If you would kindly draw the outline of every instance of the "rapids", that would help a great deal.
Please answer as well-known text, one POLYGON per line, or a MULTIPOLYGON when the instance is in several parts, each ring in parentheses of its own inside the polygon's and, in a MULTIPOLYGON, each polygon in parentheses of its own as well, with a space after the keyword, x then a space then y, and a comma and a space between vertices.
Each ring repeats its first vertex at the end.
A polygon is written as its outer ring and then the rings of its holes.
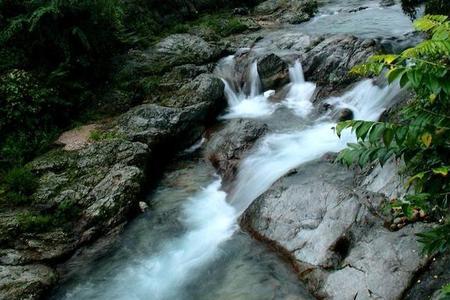
MULTIPOLYGON (((334 129, 336 122, 331 112, 318 115, 312 101, 317 84, 305 80, 301 64, 298 60, 289 68, 290 82, 287 87, 288 91, 284 99, 278 102, 271 101, 274 91, 263 91, 258 72, 256 60, 251 66, 247 92, 234 78, 235 57, 231 55, 219 61, 216 73, 224 82, 228 108, 221 118, 223 122, 237 118, 258 118, 277 125, 270 128, 270 133, 257 143, 252 151, 242 162, 232 189, 228 195, 222 189, 220 180, 198 154, 205 140, 186 150, 178 162, 171 166, 154 192, 149 195, 150 210, 132 222, 123 233, 119 242, 99 257, 72 266, 75 270, 63 278, 63 284, 52 294, 51 299, 178 299, 182 300, 223 299, 263 300, 268 299, 313 299, 286 263, 239 229, 238 218, 254 199, 263 193, 278 179, 297 166, 320 157, 327 152, 337 152, 356 139, 352 133, 345 131, 340 139, 336 136, 334 129)), ((348 19, 339 19, 343 15, 349 14, 348 10, 336 10, 336 2, 330 1, 329 5, 321 9, 321 14, 306 24, 290 27, 284 30, 303 30, 307 32, 352 32, 369 37, 374 31, 383 36, 407 32, 412 29, 409 19, 403 15, 396 25, 386 26, 390 15, 398 15, 398 6, 388 9, 370 6, 348 19), (354 25, 370 13, 376 13, 376 18, 358 29, 354 25), (334 28, 324 25, 334 20, 340 20, 334 28), (396 27, 399 32, 392 32, 391 27, 396 27)), ((363 80, 338 97, 331 97, 325 101, 337 109, 350 107, 356 119, 375 120, 388 108, 399 91, 397 86, 382 87, 377 85, 371 80, 363 80)), ((360 2, 353 1, 347 5, 356 9, 360 2)), ((260 47, 267 41, 262 40, 260 47)))

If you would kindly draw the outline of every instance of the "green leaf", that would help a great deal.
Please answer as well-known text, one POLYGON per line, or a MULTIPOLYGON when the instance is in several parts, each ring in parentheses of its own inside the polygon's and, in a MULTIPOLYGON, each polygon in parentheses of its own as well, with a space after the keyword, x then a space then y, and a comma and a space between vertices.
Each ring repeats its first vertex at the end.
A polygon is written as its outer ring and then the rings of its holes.
POLYGON ((391 71, 390 69, 386 75, 387 78, 389 83, 391 83, 397 79, 401 76, 406 72, 406 69, 402 68, 392 68, 391 71))
POLYGON ((370 143, 374 144, 381 140, 382 136, 383 131, 384 133, 385 125, 382 123, 377 123, 372 127, 370 132, 369 135, 369 139, 370 143))
POLYGON ((444 177, 448 175, 448 173, 450 166, 440 166, 442 167, 434 168, 432 170, 434 174, 436 174, 444 176, 444 177))
POLYGON ((409 82, 409 77, 408 79, 407 71, 405 71, 401 76, 400 83, 400 87, 402 88, 406 86, 409 82))
POLYGON ((383 141, 386 147, 389 147, 394 137, 394 130, 391 128, 386 128, 383 134, 383 141))
POLYGON ((373 125, 373 123, 371 122, 364 122, 363 124, 356 129, 356 134, 359 139, 364 140, 366 137, 369 131, 373 125))
POLYGON ((430 147, 432 140, 432 136, 429 132, 425 133, 421 136, 421 140, 424 145, 428 148, 430 147))
POLYGON ((343 130, 351 126, 352 125, 352 121, 351 120, 349 121, 339 122, 336 127, 336 135, 337 133, 338 137, 340 137, 343 130))

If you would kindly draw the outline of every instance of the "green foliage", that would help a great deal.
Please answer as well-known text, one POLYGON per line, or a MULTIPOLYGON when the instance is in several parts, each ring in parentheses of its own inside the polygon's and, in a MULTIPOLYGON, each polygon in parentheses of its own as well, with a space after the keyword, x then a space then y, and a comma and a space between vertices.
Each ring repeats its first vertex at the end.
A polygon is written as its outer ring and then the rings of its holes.
POLYGON ((201 27, 211 30, 221 37, 225 37, 234 34, 242 32, 248 29, 248 26, 240 21, 240 19, 225 14, 219 14, 217 15, 207 15, 199 19, 196 23, 201 27))
POLYGON ((32 232, 37 233, 46 231, 53 225, 51 217, 47 215, 38 214, 36 213, 27 212, 17 215, 17 221, 19 225, 19 231, 24 232, 32 232))
POLYGON ((46 111, 47 107, 52 104, 52 98, 53 90, 41 87, 33 75, 23 70, 13 69, 0 77, 0 132, 9 131, 14 131, 20 128, 32 128, 36 126, 40 123, 44 123, 46 119, 50 118, 50 112, 46 111))
MULTIPOLYGON (((445 16, 433 16, 427 15, 414 23, 417 30, 426 32, 429 38, 412 48, 408 49, 397 55, 392 54, 371 56, 367 63, 355 67, 352 72, 361 75, 378 75, 387 70, 385 74, 389 83, 398 82, 401 87, 406 87, 414 91, 416 95, 400 113, 398 122, 394 123, 352 120, 339 123, 336 128, 338 136, 345 128, 351 128, 358 138, 357 143, 351 144, 339 154, 338 160, 348 165, 356 163, 362 166, 375 161, 383 165, 390 157, 403 158, 406 164, 406 173, 410 176, 406 186, 413 186, 416 193, 399 200, 396 205, 408 219, 412 219, 414 211, 424 210, 434 219, 445 219, 448 213, 450 189, 448 178, 450 159, 448 155, 450 148, 450 46, 450 23, 445 16)), ((429 252, 446 250, 450 241, 449 226, 445 225, 421 236, 421 241, 426 242, 425 251, 429 252)))
POLYGON ((450 298, 450 284, 445 284, 441 289, 437 299, 440 300, 449 300, 450 298))
POLYGON ((423 233, 417 234, 420 242, 424 245, 423 249, 425 253, 429 253, 444 252, 449 249, 449 245, 448 241, 450 240, 450 223, 446 224, 429 231, 423 233))
POLYGON ((36 179, 34 175, 29 169, 22 167, 12 169, 3 176, 3 188, 6 192, 6 196, 7 204, 20 205, 29 204, 31 201, 31 196, 37 188, 37 183, 36 179))
POLYGON ((45 232, 53 228, 60 228, 70 230, 70 227, 73 221, 77 219, 81 211, 81 210, 76 203, 70 200, 64 200, 56 206, 56 208, 52 211, 44 213, 30 212, 26 212, 22 213, 17 216, 17 221, 19 225, 19 232, 25 232, 34 233, 45 232))
POLYGON ((99 141, 108 140, 121 139, 125 137, 121 134, 115 131, 109 131, 97 130, 93 130, 90 134, 89 139, 93 141, 99 141))

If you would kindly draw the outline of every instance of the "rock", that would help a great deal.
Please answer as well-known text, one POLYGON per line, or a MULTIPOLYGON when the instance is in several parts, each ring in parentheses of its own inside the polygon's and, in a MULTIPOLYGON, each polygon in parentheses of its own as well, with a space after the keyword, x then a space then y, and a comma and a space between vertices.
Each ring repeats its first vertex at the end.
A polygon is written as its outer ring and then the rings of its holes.
POLYGON ((289 82, 289 68, 288 64, 279 57, 272 53, 262 57, 258 59, 258 71, 262 84, 264 90, 275 90, 281 87, 289 82))
POLYGON ((326 87, 321 92, 324 94, 342 88, 356 79, 349 74, 349 70, 354 66, 363 62, 378 49, 377 43, 373 40, 369 39, 365 40, 350 36, 333 36, 325 39, 307 52, 304 56, 305 57, 302 61, 305 77, 310 81, 316 82, 318 85, 326 87))
POLYGON ((408 191, 405 189, 406 183, 404 179, 396 172, 404 166, 404 161, 398 161, 394 159, 390 159, 382 167, 378 165, 371 169, 367 175, 363 179, 361 183, 362 187, 369 191, 382 193, 389 199, 398 199, 405 195, 408 191))
POLYGON ((282 2, 277 0, 269 0, 261 3, 257 6, 254 9, 255 14, 271 14, 282 7, 282 2))
POLYGON ((354 117, 353 111, 351 109, 345 108, 341 110, 340 110, 338 114, 338 121, 340 122, 348 120, 352 120, 354 117))
POLYGON ((440 293, 439 291, 442 287, 450 282, 450 254, 448 252, 437 256, 432 259, 430 263, 417 278, 405 295, 403 299, 410 300, 435 299, 433 300, 445 299, 440 293))
POLYGON ((354 187, 353 171, 320 159, 302 166, 279 180, 265 193, 258 198, 254 202, 246 211, 241 219, 242 226, 261 239, 278 246, 288 255, 292 257, 299 270, 305 270, 301 274, 317 297, 335 299, 353 299, 357 296, 366 299, 377 297, 384 299, 398 299, 407 288, 417 272, 426 264, 429 258, 420 255, 420 246, 417 242, 415 234, 424 231, 428 226, 424 224, 410 224, 393 233, 384 227, 385 218, 379 212, 386 198, 374 187, 373 192, 367 191, 361 186, 354 187))
POLYGON ((239 16, 249 15, 250 12, 248 8, 246 7, 237 7, 239 8, 234 8, 232 12, 233 12, 234 15, 241 15, 239 16))
POLYGON ((380 2, 380 6, 383 7, 387 7, 392 6, 396 4, 395 0, 381 0, 380 2))
POLYGON ((175 34, 167 37, 158 43, 155 47, 156 52, 160 54, 165 58, 169 58, 172 63, 178 65, 189 63, 200 64, 210 61, 216 57, 217 53, 215 48, 202 39, 196 36, 188 34, 175 34))
POLYGON ((56 142, 57 143, 64 146, 64 150, 71 151, 80 149, 86 146, 90 141, 90 134, 94 131, 100 127, 96 124, 91 124, 83 126, 65 132, 60 136, 56 142))
POLYGON ((264 16, 266 20, 267 19, 275 20, 282 23, 288 23, 295 24, 307 21, 314 15, 316 11, 318 6, 317 1, 313 0, 272 0, 268 0, 263 2, 256 6, 254 10, 255 14, 264 16))
POLYGON ((267 125, 257 121, 251 120, 232 120, 222 129, 214 134, 208 144, 206 151, 206 156, 209 160, 222 176, 225 182, 231 182, 235 175, 240 162, 245 154, 249 151, 256 141, 267 132, 267 125))
POLYGON ((182 86, 179 90, 168 98, 163 100, 162 103, 164 106, 175 107, 186 107, 201 103, 206 103, 214 109, 217 113, 218 109, 224 108, 223 106, 224 102, 222 102, 224 95, 224 84, 220 79, 209 74, 200 74, 191 81, 182 86))
POLYGON ((141 211, 142 212, 146 212, 148 210, 148 206, 147 203, 146 203, 142 201, 139 202, 139 207, 141 211))
POLYGON ((201 74, 192 81, 183 86, 179 91, 167 98, 161 101, 164 106, 152 104, 143 104, 132 109, 119 118, 117 131, 133 141, 139 141, 148 145, 151 147, 158 144, 164 144, 170 148, 170 143, 176 143, 180 148, 191 144, 200 137, 206 123, 214 118, 218 113, 227 104, 223 95, 224 86, 223 82, 217 78, 209 74, 201 74))
POLYGON ((348 12, 350 13, 354 13, 360 11, 368 9, 368 6, 364 6, 360 7, 357 7, 359 8, 349 10, 348 12))
POLYGON ((30 299, 37 299, 55 283, 57 279, 56 273, 51 269, 43 265, 37 265, 19 266, 0 266, 0 299, 6 300, 15 299, 21 299, 25 300, 30 299))
POLYGON ((217 47, 210 44, 203 39, 197 36, 189 34, 173 34, 160 41, 159 43, 145 51, 136 50, 132 50, 127 54, 131 58, 127 63, 119 74, 118 79, 129 80, 132 78, 141 78, 146 75, 151 75, 160 74, 170 70, 174 66, 189 64, 200 65, 211 62, 219 58, 220 51, 217 47))

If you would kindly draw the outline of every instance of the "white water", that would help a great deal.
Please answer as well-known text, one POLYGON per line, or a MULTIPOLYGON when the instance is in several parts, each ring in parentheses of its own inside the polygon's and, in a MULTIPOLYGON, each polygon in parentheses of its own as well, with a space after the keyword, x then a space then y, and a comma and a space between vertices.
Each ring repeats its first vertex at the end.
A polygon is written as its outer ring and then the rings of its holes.
MULTIPOLYGON (((331 120, 330 116, 323 116, 312 125, 303 130, 299 131, 271 134, 264 138, 255 152, 244 160, 240 166, 235 188, 230 197, 230 202, 239 213, 243 212, 256 198, 267 190, 275 181, 295 167, 312 160, 317 159, 328 152, 337 152, 341 150, 350 142, 355 142, 355 135, 345 130, 339 139, 334 130, 336 123, 331 120)), ((372 80, 364 80, 359 83, 351 90, 339 97, 333 97, 326 101, 337 109, 346 108, 352 109, 355 119, 366 120, 377 120, 399 92, 399 87, 394 85, 381 88, 373 84, 372 80)), ((313 108, 310 100, 315 88, 314 84, 305 82, 300 65, 297 61, 290 71, 292 85, 286 100, 288 107, 292 108, 297 115, 306 116, 313 108)))
POLYGON ((182 236, 167 243, 158 255, 152 256, 143 261, 130 265, 105 284, 99 287, 89 283, 79 286, 71 292, 66 294, 65 299, 93 299, 99 288, 103 290, 102 299, 116 299, 120 300, 149 299, 155 300, 164 299, 184 299, 180 293, 183 286, 195 277, 201 267, 215 259, 219 253, 218 248, 220 244, 231 237, 237 228, 235 209, 226 202, 226 193, 220 190, 221 181, 217 180, 189 200, 183 209, 182 223, 185 225, 186 231, 182 236))
MULTIPOLYGON (((229 106, 228 113, 223 116, 222 119, 245 118, 262 118, 272 115, 279 107, 284 106, 292 110, 297 116, 305 118, 312 112, 313 106, 311 99, 314 94, 316 87, 315 83, 305 82, 302 67, 299 61, 296 61, 294 65, 289 68, 289 73, 291 84, 285 100, 281 104, 270 101, 269 98, 276 92, 272 90, 264 91, 261 90, 261 83, 257 68, 257 63, 255 60, 250 67, 250 94, 246 95, 239 87, 236 92, 227 80, 223 79, 225 86, 225 95, 228 101, 229 106)), ((227 71, 232 71, 234 66, 234 60, 228 57, 221 62, 227 71)))
POLYGON ((311 100, 314 94, 316 88, 316 84, 309 82, 305 82, 303 71, 301 63, 297 60, 292 67, 289 68, 289 73, 290 79, 292 84, 286 98, 286 100, 282 102, 285 106, 293 110, 295 114, 299 116, 304 118, 310 114, 314 108, 311 100))
MULTIPOLYGON (((235 92, 229 83, 226 79, 222 79, 225 85, 225 95, 228 101, 229 107, 228 113, 223 116, 222 119, 243 118, 260 118, 266 116, 270 116, 276 109, 276 104, 270 102, 268 99, 271 93, 261 93, 262 91, 260 78, 257 69, 257 62, 255 61, 250 68, 250 92, 248 96, 239 86, 235 92)), ((234 60, 229 57, 224 60, 225 69, 228 71, 234 66, 234 60)))
MULTIPOLYGON (((306 129, 269 134, 260 142, 254 152, 241 163, 236 182, 235 188, 228 197, 221 189, 221 180, 216 180, 202 191, 190 198, 183 208, 181 221, 186 231, 182 235, 167 242, 158 253, 129 264, 113 278, 100 283, 96 282, 87 282, 66 293, 64 299, 103 299, 136 300, 150 299, 154 300, 183 299, 183 287, 196 279, 195 275, 201 273, 203 268, 220 256, 220 245, 232 237, 238 227, 237 220, 240 215, 256 198, 267 190, 274 182, 292 169, 304 163, 319 158, 326 152, 342 150, 348 142, 354 141, 355 137, 348 131, 343 133, 340 140, 332 129, 335 125, 330 116, 324 115, 306 129), (102 297, 97 297, 100 289, 102 297)), ((351 107, 357 119, 376 120, 399 90, 395 87, 379 88, 368 79, 356 85, 353 89, 341 96, 328 99, 327 102, 337 108, 351 107)), ((273 113, 277 107, 268 101, 271 91, 261 92, 257 68, 252 64, 251 89, 249 97, 245 96, 241 91, 235 92, 230 84, 225 80, 225 90, 230 106, 228 117, 264 117, 273 113)), ((306 117, 312 109, 311 99, 315 88, 315 84, 305 82, 300 63, 296 63, 290 70, 291 86, 283 105, 291 109, 297 115, 306 117)))

